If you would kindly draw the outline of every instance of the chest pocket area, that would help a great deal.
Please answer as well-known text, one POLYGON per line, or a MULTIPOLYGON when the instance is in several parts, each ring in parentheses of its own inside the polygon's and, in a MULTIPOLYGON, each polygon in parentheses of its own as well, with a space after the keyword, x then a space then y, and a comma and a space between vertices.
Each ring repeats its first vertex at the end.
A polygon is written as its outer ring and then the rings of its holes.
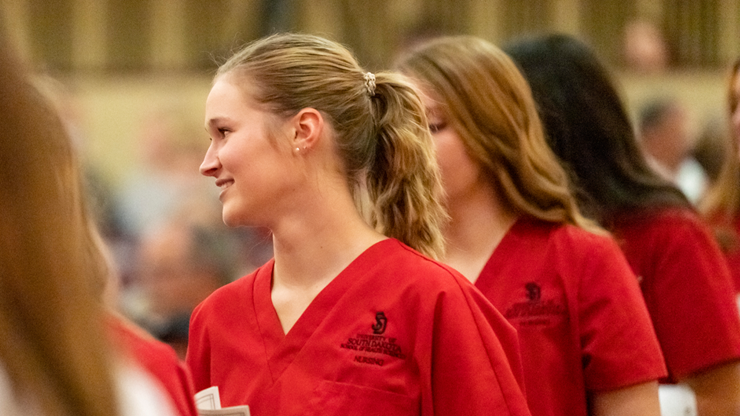
POLYGON ((316 416, 345 415, 370 416, 411 416, 420 414, 420 401, 413 397, 363 386, 329 381, 322 381, 316 390, 307 414, 316 416))

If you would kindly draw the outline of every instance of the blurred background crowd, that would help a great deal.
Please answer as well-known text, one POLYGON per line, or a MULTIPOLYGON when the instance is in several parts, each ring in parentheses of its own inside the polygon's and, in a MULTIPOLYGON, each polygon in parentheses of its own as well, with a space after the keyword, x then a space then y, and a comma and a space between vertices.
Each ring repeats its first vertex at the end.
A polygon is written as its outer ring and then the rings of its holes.
POLYGON ((259 229, 227 229, 221 222, 217 188, 197 170, 208 143, 202 124, 204 103, 217 62, 244 43, 272 32, 295 31, 319 34, 345 43, 369 71, 390 67, 398 51, 418 40, 441 34, 472 34, 498 44, 533 33, 560 32, 572 34, 592 45, 616 76, 643 146, 657 170, 676 182, 692 202, 698 202, 717 176, 723 159, 730 153, 726 105, 726 89, 730 65, 740 54, 740 0, 207 0, 0 0, 0 24, 24 58, 36 69, 38 86, 54 99, 86 165, 86 174, 98 220, 113 253, 120 285, 117 300, 122 312, 185 355, 189 312, 214 289, 252 270, 271 257, 270 235, 259 229))

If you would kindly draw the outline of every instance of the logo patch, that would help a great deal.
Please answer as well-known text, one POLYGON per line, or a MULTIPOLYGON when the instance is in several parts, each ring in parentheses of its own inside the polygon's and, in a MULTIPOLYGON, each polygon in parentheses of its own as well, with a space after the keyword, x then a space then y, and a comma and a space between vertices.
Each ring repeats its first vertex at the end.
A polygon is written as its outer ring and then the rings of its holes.
POLYGON ((533 282, 532 282, 525 284, 526 296, 529 301, 539 301, 541 297, 541 287, 537 284, 533 282))
POLYGON ((371 327, 373 331, 374 334, 379 335, 383 334, 384 333, 386 329, 387 319, 384 314, 385 313, 381 311, 376 313, 376 324, 371 327))
MULTIPOLYGON (((382 335, 386 332, 387 328, 388 319, 382 311, 375 314, 375 323, 369 326, 373 334, 357 334, 348 338, 344 343, 340 344, 340 348, 366 353, 375 354, 379 354, 400 359, 405 359, 406 355, 404 354, 400 345, 396 343, 396 338, 382 335)), ((379 358, 356 355, 354 361, 365 364, 370 364, 379 366, 383 366, 385 361, 381 358, 379 358)))
POLYGON ((538 284, 534 282, 529 282, 524 285, 524 295, 526 301, 513 303, 506 309, 504 316, 509 320, 515 320, 520 326, 549 326, 553 324, 553 320, 567 315, 566 310, 562 303, 558 303, 556 299, 543 299, 543 294, 542 287, 538 284))

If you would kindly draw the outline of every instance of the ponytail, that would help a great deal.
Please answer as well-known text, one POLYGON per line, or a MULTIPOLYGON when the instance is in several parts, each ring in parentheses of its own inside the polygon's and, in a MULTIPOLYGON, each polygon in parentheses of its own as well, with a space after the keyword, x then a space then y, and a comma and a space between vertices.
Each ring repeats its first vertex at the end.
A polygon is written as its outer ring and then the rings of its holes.
POLYGON ((253 42, 233 56, 218 69, 217 77, 229 73, 251 79, 250 97, 275 114, 286 117, 291 116, 308 107, 321 111, 332 125, 337 152, 343 162, 349 186, 355 200, 362 201, 369 200, 369 223, 381 233, 394 238, 431 257, 441 257, 443 246, 440 227, 447 215, 440 204, 442 189, 434 154, 434 148, 421 101, 414 88, 400 75, 385 73, 375 76, 362 70, 350 52, 340 44, 317 36, 286 33, 273 35, 253 42))
POLYGON ((442 198, 442 188, 431 136, 428 130, 426 118, 422 104, 415 90, 398 75, 383 72, 377 76, 375 94, 372 99, 372 109, 377 129, 377 144, 376 155, 367 173, 366 181, 368 194, 373 206, 370 220, 372 225, 385 235, 396 238, 432 258, 441 258, 444 253, 444 244, 441 233, 441 227, 448 217, 440 202, 442 198))

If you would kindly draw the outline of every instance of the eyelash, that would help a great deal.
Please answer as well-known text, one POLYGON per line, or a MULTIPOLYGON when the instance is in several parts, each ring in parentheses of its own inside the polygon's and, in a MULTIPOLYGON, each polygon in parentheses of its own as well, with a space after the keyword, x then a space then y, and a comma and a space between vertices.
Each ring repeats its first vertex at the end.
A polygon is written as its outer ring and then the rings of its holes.
POLYGON ((427 126, 432 134, 436 133, 442 130, 446 127, 446 123, 444 122, 440 122, 438 123, 431 123, 427 126))

